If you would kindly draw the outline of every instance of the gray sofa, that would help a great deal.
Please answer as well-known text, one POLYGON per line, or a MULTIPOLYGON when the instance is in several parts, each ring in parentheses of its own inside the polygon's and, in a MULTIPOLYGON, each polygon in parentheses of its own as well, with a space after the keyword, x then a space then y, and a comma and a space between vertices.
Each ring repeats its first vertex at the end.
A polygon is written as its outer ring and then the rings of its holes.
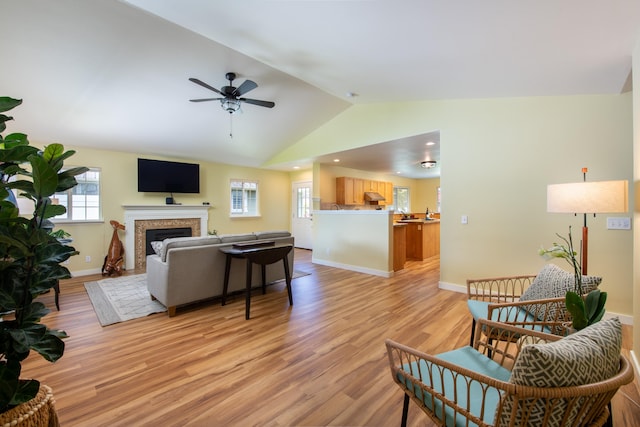
MULTIPOLYGON (((176 314, 176 307, 222 295, 226 255, 219 251, 220 247, 231 246, 235 243, 263 240, 294 244, 294 237, 287 231, 268 231, 243 234, 197 237, 170 238, 152 245, 156 253, 146 257, 147 286, 152 298, 156 299, 168 308, 168 313, 171 318, 176 314)), ((229 293, 246 289, 246 269, 244 260, 232 259, 228 291, 229 293)), ((283 264, 279 262, 266 266, 266 282, 270 283, 285 278, 283 264)), ((253 265, 252 286, 261 286, 262 282, 260 265, 253 265)), ((294 250, 288 254, 289 269, 293 275, 294 250)))

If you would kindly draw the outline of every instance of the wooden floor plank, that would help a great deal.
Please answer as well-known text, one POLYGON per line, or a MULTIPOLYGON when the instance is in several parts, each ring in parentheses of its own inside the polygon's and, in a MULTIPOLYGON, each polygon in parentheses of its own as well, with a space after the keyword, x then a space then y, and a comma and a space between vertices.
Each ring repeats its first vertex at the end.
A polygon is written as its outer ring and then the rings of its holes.
MULTIPOLYGON (((471 322, 466 306, 465 295, 438 289, 439 263, 437 257, 420 262, 410 261, 407 268, 389 279, 312 264, 310 251, 296 250, 295 268, 312 274, 293 280, 294 307, 289 307, 284 283, 270 285, 266 295, 256 294, 252 297, 251 320, 244 320, 244 297, 240 295, 231 298, 225 307, 215 300, 179 309, 176 317, 158 314, 105 327, 100 326, 83 285, 84 281, 99 280, 100 276, 74 278, 61 283, 61 311, 55 311, 52 294, 40 298, 54 311, 44 319, 48 327, 64 329, 69 334, 64 357, 52 365, 35 354, 30 355, 23 368, 23 376, 37 378, 53 388, 60 420, 63 426, 294 426, 308 425, 348 426, 388 426, 400 423, 403 395, 391 378, 383 340, 390 338, 430 353, 445 351, 468 344, 471 322)), ((615 427, 640 425, 639 393, 636 382, 621 390, 613 400, 615 427)), ((427 416, 413 406, 409 413, 409 426, 432 426, 427 416)), ((625 325, 624 348, 627 355, 631 346, 631 328, 625 325)))

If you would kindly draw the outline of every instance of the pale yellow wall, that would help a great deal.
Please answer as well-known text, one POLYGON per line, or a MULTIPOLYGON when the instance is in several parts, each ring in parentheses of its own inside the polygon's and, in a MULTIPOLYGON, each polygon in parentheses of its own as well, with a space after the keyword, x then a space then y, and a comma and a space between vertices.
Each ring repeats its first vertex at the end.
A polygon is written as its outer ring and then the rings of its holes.
MULTIPOLYGON (((179 159, 76 147, 65 147, 78 152, 65 163, 70 164, 101 168, 102 186, 101 190, 102 198, 104 223, 70 224, 69 222, 59 226, 72 234, 74 247, 81 252, 80 256, 73 257, 68 267, 73 272, 82 273, 86 270, 101 269, 113 231, 108 220, 124 221, 124 210, 122 206, 139 204, 160 205, 165 203, 166 193, 137 193, 137 157, 200 163, 201 185, 200 194, 174 194, 175 201, 186 205, 193 204, 200 205, 207 200, 210 204, 208 230, 216 229, 219 234, 240 233, 267 230, 290 230, 291 181, 289 173, 269 170, 213 163, 207 163, 191 159, 179 159), (229 183, 231 178, 241 178, 259 181, 260 204, 261 218, 229 218, 229 183), (91 256, 91 262, 85 262, 86 255, 91 256)), ((124 235, 120 233, 120 238, 124 242, 124 235)))
POLYGON ((415 180, 415 186, 410 190, 411 198, 411 206, 413 212, 426 212, 426 208, 428 207, 430 212, 436 212, 437 208, 437 190, 440 185, 440 178, 434 178, 432 179, 427 179, 415 180))
POLYGON ((313 240, 313 262, 325 265, 387 277, 393 275, 393 219, 392 212, 386 211, 366 210, 352 211, 342 210, 315 210, 314 215, 313 240))
MULTIPOLYGON (((636 88, 633 92, 633 111, 634 167, 633 180, 634 184, 630 187, 635 194, 635 205, 631 205, 633 210, 634 238, 634 254, 633 258, 634 272, 633 281, 634 285, 632 290, 627 297, 633 301, 634 322, 633 335, 633 350, 637 363, 640 356, 640 229, 638 225, 640 224, 640 72, 634 72, 632 86, 636 88)), ((633 52, 633 70, 640 70, 640 37, 633 52)))
POLYGON ((313 171, 312 169, 308 169, 306 170, 297 170, 289 172, 290 179, 292 183, 297 182, 313 181, 313 171))
MULTIPOLYGON (((546 188, 547 184, 581 181, 581 167, 589 167, 588 180, 632 180, 632 100, 630 94, 580 96, 427 101, 407 103, 355 105, 271 160, 272 164, 320 155, 436 130, 441 132, 442 197, 441 250, 441 282, 462 285, 467 278, 538 272, 545 262, 536 253, 540 245, 550 245, 556 238, 555 233, 567 233, 570 224, 578 234, 582 218, 546 212, 546 188), (460 224, 460 215, 468 215, 469 225, 460 224)), ((609 292, 608 311, 632 315, 632 231, 605 230, 606 214, 589 219, 590 235, 589 272, 604 277, 602 288, 609 292)))

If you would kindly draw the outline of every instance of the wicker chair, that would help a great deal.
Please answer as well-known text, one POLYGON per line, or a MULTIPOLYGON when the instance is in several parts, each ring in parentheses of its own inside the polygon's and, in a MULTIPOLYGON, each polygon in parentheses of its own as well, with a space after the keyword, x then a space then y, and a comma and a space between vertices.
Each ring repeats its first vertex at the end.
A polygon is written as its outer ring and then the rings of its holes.
MULTIPOLYGON (((516 361, 524 347, 530 347, 524 353, 531 354, 533 350, 545 346, 530 346, 533 343, 551 343, 563 339, 559 336, 481 319, 477 322, 474 346, 468 346, 438 355, 430 355, 386 339, 387 351, 393 380, 405 393, 401 426, 406 426, 409 401, 416 403, 438 426, 519 426, 524 425, 549 426, 603 426, 610 415, 608 404, 619 387, 632 381, 634 373, 627 359, 621 355, 618 347, 609 352, 611 374, 608 378, 590 383, 582 383, 559 387, 544 387, 525 385, 514 380, 516 371, 527 356, 522 356, 520 361, 516 361), (488 336, 498 336, 498 340, 490 340, 488 336), (480 333, 481 328, 490 333, 480 333)), ((587 333, 582 331, 564 339, 575 340, 577 335, 587 333)), ((598 364, 592 363, 592 369, 599 372, 602 368, 598 364)), ((554 374, 556 366, 552 366, 548 369, 554 374)), ((524 378, 530 377, 531 373, 525 373, 524 378)))
POLYGON ((520 297, 531 284, 536 276, 534 275, 521 275, 516 276, 476 279, 467 279, 468 307, 472 316, 472 322, 470 338, 470 345, 473 345, 476 326, 476 321, 481 318, 496 320, 508 321, 507 318, 500 319, 491 317, 487 314, 490 306, 495 310, 500 310, 501 304, 505 304, 504 313, 515 314, 507 308, 513 303, 518 302, 520 297))
MULTIPOLYGON (((488 319, 553 334, 564 335, 567 329, 562 325, 571 322, 570 314, 565 307, 564 298, 567 290, 574 290, 574 278, 572 274, 552 264, 548 264, 536 275, 524 275, 483 279, 467 279, 468 307, 473 319, 470 337, 470 345, 473 345, 476 321, 480 318, 488 319)), ((583 289, 585 293, 597 287, 603 279, 595 276, 583 276, 583 289)))

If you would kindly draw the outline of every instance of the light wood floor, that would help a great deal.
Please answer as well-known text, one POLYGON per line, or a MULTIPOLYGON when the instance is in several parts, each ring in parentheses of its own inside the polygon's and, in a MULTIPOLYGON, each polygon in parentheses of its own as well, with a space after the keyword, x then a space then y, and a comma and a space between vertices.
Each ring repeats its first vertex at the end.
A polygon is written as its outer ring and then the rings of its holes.
MULTIPOLYGON (((36 377, 53 388, 61 424, 68 426, 394 426, 400 423, 403 394, 391 378, 383 341, 388 337, 430 353, 444 351, 468 344, 470 322, 463 294, 438 289, 439 259, 408 263, 409 268, 388 279, 312 264, 310 251, 296 250, 295 268, 312 274, 293 280, 294 306, 289 308, 284 283, 270 286, 266 295, 256 294, 252 299, 251 321, 244 320, 244 299, 238 295, 222 308, 217 301, 181 309, 174 318, 159 314, 105 327, 100 326, 83 285, 84 281, 97 280, 101 276, 83 277, 62 282, 61 311, 56 313, 51 293, 40 298, 54 311, 45 318, 47 326, 66 330, 69 335, 64 356, 52 365, 33 352, 23 367, 23 377, 36 377)), ((640 425, 640 400, 636 381, 620 390, 613 401, 615 427, 640 425)), ((432 425, 427 416, 414 406, 409 410, 409 426, 432 425)), ((625 354, 630 347, 631 328, 625 327, 625 354)))

